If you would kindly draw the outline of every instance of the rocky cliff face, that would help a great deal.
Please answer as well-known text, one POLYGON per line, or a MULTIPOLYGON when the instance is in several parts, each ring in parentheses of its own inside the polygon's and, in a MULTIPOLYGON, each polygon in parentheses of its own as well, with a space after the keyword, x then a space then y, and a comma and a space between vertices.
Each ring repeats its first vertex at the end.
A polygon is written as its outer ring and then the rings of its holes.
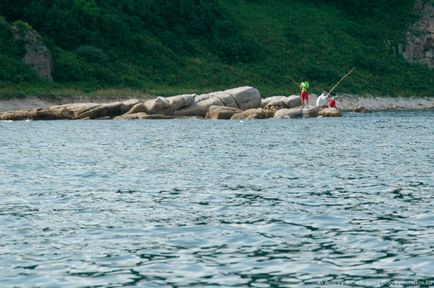
POLYGON ((403 56, 411 63, 420 63, 432 68, 434 67, 434 7, 432 4, 422 0, 417 0, 415 9, 420 18, 418 22, 412 25, 407 33, 407 38, 401 50, 403 56))
POLYGON ((53 62, 51 53, 44 43, 40 34, 33 30, 30 26, 22 25, 13 25, 11 28, 15 41, 19 41, 23 42, 25 49, 25 54, 23 58, 23 63, 33 68, 38 75, 42 78, 52 81, 53 62))

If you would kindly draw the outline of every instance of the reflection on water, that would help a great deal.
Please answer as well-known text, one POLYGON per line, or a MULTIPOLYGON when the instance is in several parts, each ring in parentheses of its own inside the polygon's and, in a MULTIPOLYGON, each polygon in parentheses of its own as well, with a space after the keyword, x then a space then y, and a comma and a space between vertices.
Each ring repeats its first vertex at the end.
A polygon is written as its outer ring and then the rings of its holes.
MULTIPOLYGON (((77 121, 1 123, 0 154, 0 284, 7 287, 44 286, 109 286, 136 285, 148 287, 174 286, 250 286, 254 287, 305 286, 317 287, 321 284, 346 284, 358 287, 382 286, 381 281, 428 281, 413 286, 429 287, 433 283, 434 249, 434 144, 433 112, 401 113, 348 114, 341 119, 271 120, 244 122, 187 120, 179 121, 77 121)), ((412 286, 408 284, 395 282, 396 287, 412 286)))

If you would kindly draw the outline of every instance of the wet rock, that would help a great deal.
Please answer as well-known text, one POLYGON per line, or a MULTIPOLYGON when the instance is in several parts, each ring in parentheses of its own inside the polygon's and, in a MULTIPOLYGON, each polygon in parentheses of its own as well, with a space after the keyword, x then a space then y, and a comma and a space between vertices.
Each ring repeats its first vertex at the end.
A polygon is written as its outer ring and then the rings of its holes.
POLYGON ((115 117, 114 119, 117 120, 140 120, 147 119, 151 120, 151 119, 155 120, 166 119, 173 119, 176 117, 172 115, 156 114, 148 114, 144 112, 139 112, 137 113, 129 113, 115 117))
POLYGON ((303 109, 300 107, 301 108, 282 109, 276 112, 274 116, 275 119, 288 119, 303 118, 303 109))
POLYGON ((306 118, 314 118, 319 116, 320 107, 313 106, 311 107, 302 109, 303 113, 303 117, 306 118))
POLYGON ((319 116, 324 117, 341 117, 342 115, 341 110, 337 108, 324 108, 319 111, 319 116))
POLYGON ((355 108, 354 107, 353 112, 358 113, 368 113, 369 111, 369 110, 362 106, 359 106, 355 108))
POLYGON ((234 114, 231 118, 231 120, 243 120, 262 119, 273 118, 274 114, 275 113, 271 111, 267 111, 261 108, 257 108, 255 109, 249 109, 240 113, 238 113, 234 114))

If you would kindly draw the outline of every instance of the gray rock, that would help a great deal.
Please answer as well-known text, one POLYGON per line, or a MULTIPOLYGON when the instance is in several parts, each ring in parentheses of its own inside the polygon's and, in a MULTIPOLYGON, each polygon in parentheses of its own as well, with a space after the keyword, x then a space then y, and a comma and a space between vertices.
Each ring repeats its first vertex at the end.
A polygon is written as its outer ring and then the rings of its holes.
POLYGON ((220 106, 211 106, 208 113, 207 113, 205 118, 210 119, 229 119, 235 114, 242 112, 240 109, 230 107, 220 106))
POLYGON ((234 108, 238 109, 240 108, 237 103, 235 99, 232 95, 228 93, 223 91, 218 91, 220 92, 214 92, 209 94, 221 101, 221 103, 225 106, 234 108))
POLYGON ((152 120, 173 119, 176 117, 172 115, 154 114, 148 114, 143 112, 139 112, 137 113, 129 113, 115 117, 114 119, 117 120, 146 120, 144 119, 152 120))
POLYGON ((205 95, 202 95, 202 98, 198 99, 195 99, 195 104, 204 107, 208 109, 211 106, 224 106, 224 102, 217 97, 216 97, 212 94, 206 94, 206 96, 210 96, 205 98, 205 95))
POLYGON ((278 100, 284 101, 282 100, 286 98, 286 96, 273 96, 269 97, 261 99, 261 108, 263 108, 270 103, 274 101, 280 101, 278 100))
POLYGON ((52 111, 46 108, 37 108, 39 109, 23 110, 4 112, 0 112, 0 120, 4 121, 5 120, 19 121, 24 120, 30 119, 33 120, 55 120, 70 119, 66 116, 60 115, 58 115, 52 111))
POLYGON ((72 115, 72 119, 78 119, 79 115, 83 114, 101 105, 102 104, 92 103, 71 103, 73 104, 68 104, 53 106, 49 108, 50 110, 57 111, 59 110, 64 112, 67 110, 72 115))
POLYGON ((231 118, 231 120, 245 120, 260 119, 264 119, 273 118, 274 114, 275 113, 271 111, 267 111, 261 108, 257 108, 253 109, 249 109, 240 113, 238 113, 234 114, 231 118))
POLYGON ((131 100, 122 101, 121 104, 121 112, 122 114, 126 113, 131 109, 138 104, 141 104, 142 102, 136 99, 129 99, 131 100))
POLYGON ((139 102, 141 103, 138 103, 132 107, 131 108, 127 113, 127 114, 144 113, 148 113, 148 112, 144 103, 143 102, 139 102))
POLYGON ((274 116, 275 119, 288 119, 303 118, 303 109, 300 107, 301 108, 282 109, 276 112, 274 116))
POLYGON ((320 107, 313 106, 311 107, 302 109, 303 113, 303 117, 306 118, 314 118, 319 116, 320 107))
POLYGON ((194 100, 195 94, 182 94, 184 95, 179 95, 166 98, 171 108, 171 111, 175 111, 181 109, 190 105, 193 104, 194 100))
POLYGON ((208 112, 208 107, 200 105, 197 103, 193 103, 193 104, 189 106, 173 112, 173 116, 174 115, 178 117, 188 117, 192 116, 205 117, 207 112, 208 112))
POLYGON ((256 108, 260 108, 261 106, 261 97, 259 92, 256 88, 250 87, 241 87, 237 88, 231 89, 223 91, 233 96, 237 105, 240 109, 245 110, 256 108))
POLYGON ((265 105, 264 109, 272 111, 277 111, 281 109, 288 108, 294 108, 300 106, 301 106, 301 101, 300 97, 296 95, 293 95, 288 97, 282 96, 277 97, 279 98, 275 98, 270 101, 265 105))
POLYGON ((103 104, 90 105, 88 109, 85 109, 79 112, 73 111, 74 119, 104 119, 111 118, 127 113, 131 108, 133 106, 137 104, 139 100, 130 100, 123 102, 115 102, 111 103, 103 104))
POLYGON ((146 101, 144 104, 149 114, 170 114, 173 110, 170 103, 167 98, 161 97, 157 97, 157 98, 150 100, 146 101))

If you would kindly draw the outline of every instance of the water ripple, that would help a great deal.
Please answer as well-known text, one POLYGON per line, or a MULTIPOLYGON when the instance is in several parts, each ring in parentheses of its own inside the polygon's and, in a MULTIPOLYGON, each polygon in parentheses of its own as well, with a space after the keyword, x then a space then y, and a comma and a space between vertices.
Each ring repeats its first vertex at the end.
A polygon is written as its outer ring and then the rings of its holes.
POLYGON ((433 112, 352 114, 339 119, 308 119, 301 121, 247 121, 243 123, 231 121, 94 121, 8 122, 0 140, 0 198, 0 286, 5 287, 114 287, 122 286, 169 287, 215 286, 220 287, 285 287, 300 286, 317 287, 325 281, 352 281, 355 287, 380 287, 384 281, 433 281, 434 253, 434 177, 433 112))

